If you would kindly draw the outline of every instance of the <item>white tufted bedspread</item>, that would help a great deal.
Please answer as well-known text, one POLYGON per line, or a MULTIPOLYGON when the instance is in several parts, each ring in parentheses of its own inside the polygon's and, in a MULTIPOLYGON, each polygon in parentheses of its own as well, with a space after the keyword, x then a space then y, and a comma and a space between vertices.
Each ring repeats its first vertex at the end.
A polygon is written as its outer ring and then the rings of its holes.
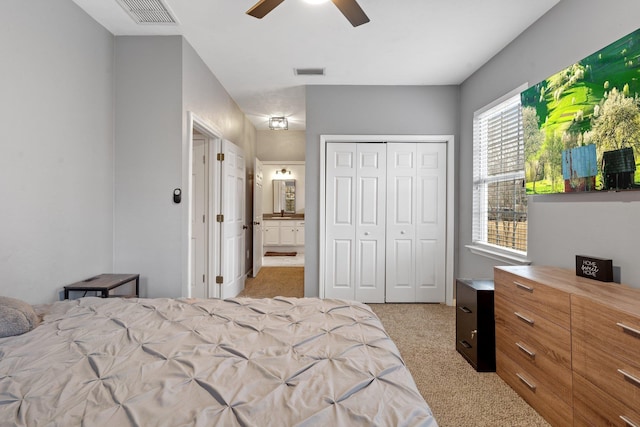
POLYGON ((321 426, 437 426, 429 408, 419 392, 395 345, 384 330, 379 320, 366 305, 354 302, 308 298, 242 299, 221 300, 84 298, 79 300, 57 302, 48 307, 42 325, 24 335, 0 339, 0 425, 5 426, 321 426))

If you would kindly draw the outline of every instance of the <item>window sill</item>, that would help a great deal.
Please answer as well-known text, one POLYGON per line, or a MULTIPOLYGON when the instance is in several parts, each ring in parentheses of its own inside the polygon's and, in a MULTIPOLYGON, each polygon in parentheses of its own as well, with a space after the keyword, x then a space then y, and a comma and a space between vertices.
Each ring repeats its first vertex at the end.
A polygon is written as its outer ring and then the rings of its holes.
POLYGON ((507 253, 494 248, 477 245, 465 245, 466 249, 467 248, 474 254, 497 260, 501 262, 505 262, 511 265, 529 265, 533 262, 525 258, 516 254, 507 253))

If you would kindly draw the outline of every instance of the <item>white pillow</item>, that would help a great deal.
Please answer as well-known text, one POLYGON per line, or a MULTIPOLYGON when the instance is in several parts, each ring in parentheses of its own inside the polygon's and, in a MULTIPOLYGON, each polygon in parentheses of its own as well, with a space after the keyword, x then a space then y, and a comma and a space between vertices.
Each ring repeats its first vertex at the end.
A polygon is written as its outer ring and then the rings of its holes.
POLYGON ((31 330, 37 326, 38 322, 38 317, 32 307, 27 303, 18 299, 0 296, 0 338, 22 334, 31 330))

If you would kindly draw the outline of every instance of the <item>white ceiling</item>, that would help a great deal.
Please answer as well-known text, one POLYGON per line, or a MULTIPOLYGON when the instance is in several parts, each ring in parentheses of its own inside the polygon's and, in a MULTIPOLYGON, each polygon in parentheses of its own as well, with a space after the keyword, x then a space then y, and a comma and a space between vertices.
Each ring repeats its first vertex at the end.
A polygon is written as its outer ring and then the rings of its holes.
POLYGON ((244 13, 258 0, 164 0, 180 23, 176 26, 139 25, 124 11, 116 0, 72 0, 114 35, 148 35, 179 34, 185 37, 258 130, 268 129, 268 116, 283 115, 289 117, 289 130, 305 130, 305 85, 445 85, 461 83, 551 8, 561 0, 357 0, 372 22, 354 28, 331 2, 319 5, 310 5, 301 0, 286 0, 260 21, 244 13), (326 68, 326 76, 295 76, 293 68, 319 68, 326 68))

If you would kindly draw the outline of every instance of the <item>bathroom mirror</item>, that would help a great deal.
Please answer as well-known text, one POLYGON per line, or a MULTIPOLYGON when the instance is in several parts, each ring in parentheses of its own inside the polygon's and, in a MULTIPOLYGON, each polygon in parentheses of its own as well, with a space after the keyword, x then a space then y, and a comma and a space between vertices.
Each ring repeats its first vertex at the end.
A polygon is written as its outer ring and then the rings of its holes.
POLYGON ((295 213, 295 180, 273 180, 273 212, 276 213, 283 213, 282 212, 291 214, 295 213))

